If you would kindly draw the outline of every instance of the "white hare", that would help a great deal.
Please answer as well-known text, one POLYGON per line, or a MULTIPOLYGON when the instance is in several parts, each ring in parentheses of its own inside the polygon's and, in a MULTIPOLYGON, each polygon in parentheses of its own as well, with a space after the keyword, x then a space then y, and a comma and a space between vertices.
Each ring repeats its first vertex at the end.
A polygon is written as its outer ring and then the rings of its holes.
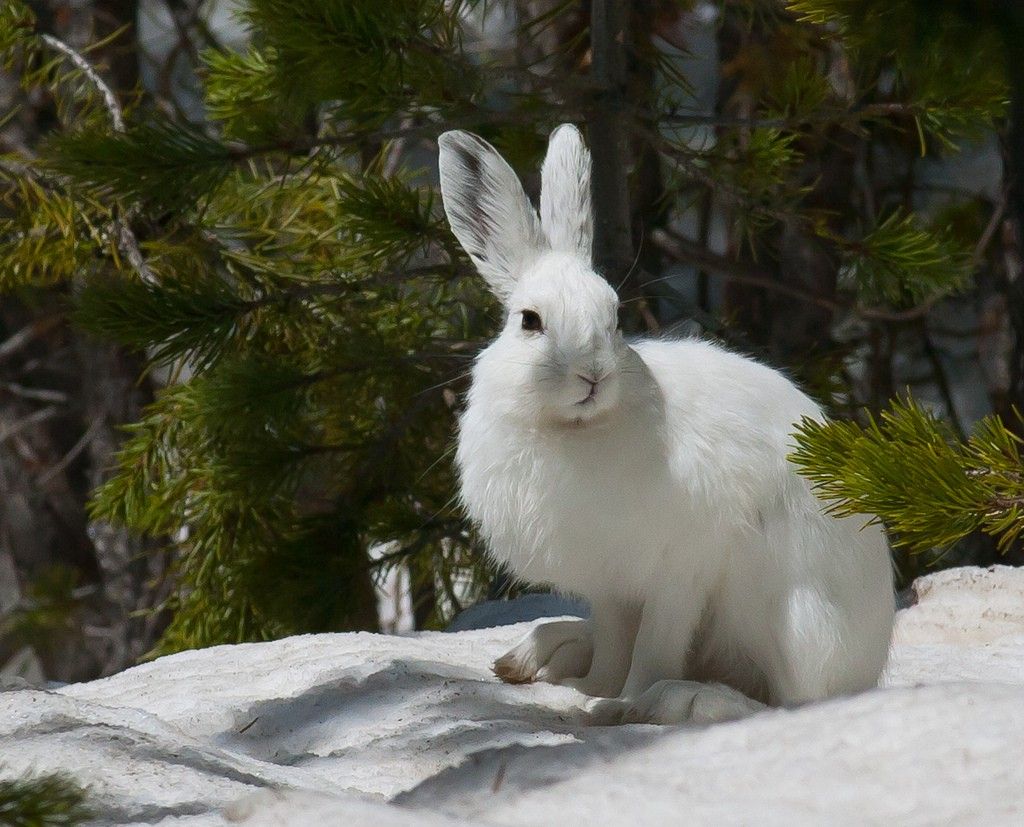
POLYGON ((894 611, 891 561, 884 532, 863 518, 832 518, 787 461, 793 427, 803 416, 822 417, 819 407, 779 372, 702 340, 625 340, 618 327, 616 291, 591 269, 590 155, 577 129, 566 124, 552 132, 543 168, 539 219, 513 170, 487 142, 467 132, 450 131, 440 137, 440 175, 444 206, 453 232, 507 312, 502 332, 476 359, 467 406, 461 420, 457 455, 463 504, 484 535, 492 555, 525 581, 547 584, 590 601, 592 619, 544 624, 494 665, 498 675, 509 681, 548 680, 616 700, 602 706, 605 719, 664 722, 734 718, 767 703, 789 705, 874 687, 887 657, 894 611))

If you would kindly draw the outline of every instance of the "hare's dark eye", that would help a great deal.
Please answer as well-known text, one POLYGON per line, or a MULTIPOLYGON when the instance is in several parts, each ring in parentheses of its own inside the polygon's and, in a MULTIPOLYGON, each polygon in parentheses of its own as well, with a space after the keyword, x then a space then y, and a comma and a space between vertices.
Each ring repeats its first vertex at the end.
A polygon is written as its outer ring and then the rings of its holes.
POLYGON ((522 322, 521 326, 523 330, 534 332, 542 332, 543 328, 541 318, 538 313, 532 310, 522 310, 522 322))

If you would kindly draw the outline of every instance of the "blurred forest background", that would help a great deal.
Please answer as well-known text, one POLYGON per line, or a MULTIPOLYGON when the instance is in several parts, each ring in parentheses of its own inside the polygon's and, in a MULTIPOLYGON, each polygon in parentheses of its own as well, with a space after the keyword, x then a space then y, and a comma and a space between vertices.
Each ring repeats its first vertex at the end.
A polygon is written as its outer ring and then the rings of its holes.
POLYGON ((320 630, 441 628, 465 606, 521 588, 489 565, 457 506, 450 454, 470 361, 501 317, 447 230, 436 189, 436 135, 459 126, 494 142, 536 193, 537 167, 549 130, 567 120, 584 126, 595 160, 596 267, 621 289, 626 327, 637 333, 710 336, 786 370, 835 414, 834 426, 804 428, 793 460, 842 508, 882 514, 895 540, 901 586, 927 566, 1019 561, 1024 487, 1015 410, 1024 400, 1024 294, 1021 277, 1018 107, 1024 110, 1024 15, 1013 0, 350 0, 38 0, 0 0, 0 675, 67 682, 115 672, 151 653, 320 630))

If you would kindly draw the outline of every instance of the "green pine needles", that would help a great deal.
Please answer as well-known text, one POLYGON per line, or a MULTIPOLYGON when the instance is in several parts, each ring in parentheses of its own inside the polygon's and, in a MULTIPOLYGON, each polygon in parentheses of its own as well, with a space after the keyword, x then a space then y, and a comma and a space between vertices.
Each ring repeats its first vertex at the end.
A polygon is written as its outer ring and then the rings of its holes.
POLYGON ((996 537, 1001 549, 1015 542, 1024 528, 1024 470, 1021 463, 1021 439, 994 417, 983 418, 967 441, 958 441, 948 425, 912 401, 899 402, 863 427, 851 422, 822 423, 805 419, 796 433, 796 448, 790 457, 836 515, 875 514, 890 530, 895 544, 919 551, 948 547, 975 530, 996 537))
POLYGON ((967 285, 971 272, 970 256, 947 227, 921 228, 914 216, 896 211, 882 220, 859 240, 836 239, 844 253, 844 275, 849 279, 856 294, 867 304, 886 303, 895 307, 909 306, 949 294, 967 285))
POLYGON ((18 779, 0 779, 0 824, 10 827, 73 827, 90 819, 90 813, 85 803, 85 792, 68 779, 60 775, 22 777, 18 779))

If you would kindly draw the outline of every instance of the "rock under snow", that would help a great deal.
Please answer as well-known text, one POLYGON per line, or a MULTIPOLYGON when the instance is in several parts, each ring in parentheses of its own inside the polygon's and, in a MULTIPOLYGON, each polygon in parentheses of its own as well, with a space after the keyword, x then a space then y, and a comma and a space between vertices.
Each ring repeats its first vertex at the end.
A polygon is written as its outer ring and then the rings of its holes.
POLYGON ((166 657, 103 680, 48 691, 23 689, 0 693, 0 775, 65 770, 87 786, 97 824, 225 825, 379 825, 383 827, 480 825, 807 824, 1024 824, 1024 570, 961 568, 924 578, 915 584, 916 604, 899 613, 891 663, 881 690, 793 710, 768 710, 745 720, 708 727, 586 727, 583 695, 559 686, 504 686, 490 674, 489 664, 527 632, 531 624, 404 637, 358 634, 301 636, 270 643, 220 647, 166 657))

